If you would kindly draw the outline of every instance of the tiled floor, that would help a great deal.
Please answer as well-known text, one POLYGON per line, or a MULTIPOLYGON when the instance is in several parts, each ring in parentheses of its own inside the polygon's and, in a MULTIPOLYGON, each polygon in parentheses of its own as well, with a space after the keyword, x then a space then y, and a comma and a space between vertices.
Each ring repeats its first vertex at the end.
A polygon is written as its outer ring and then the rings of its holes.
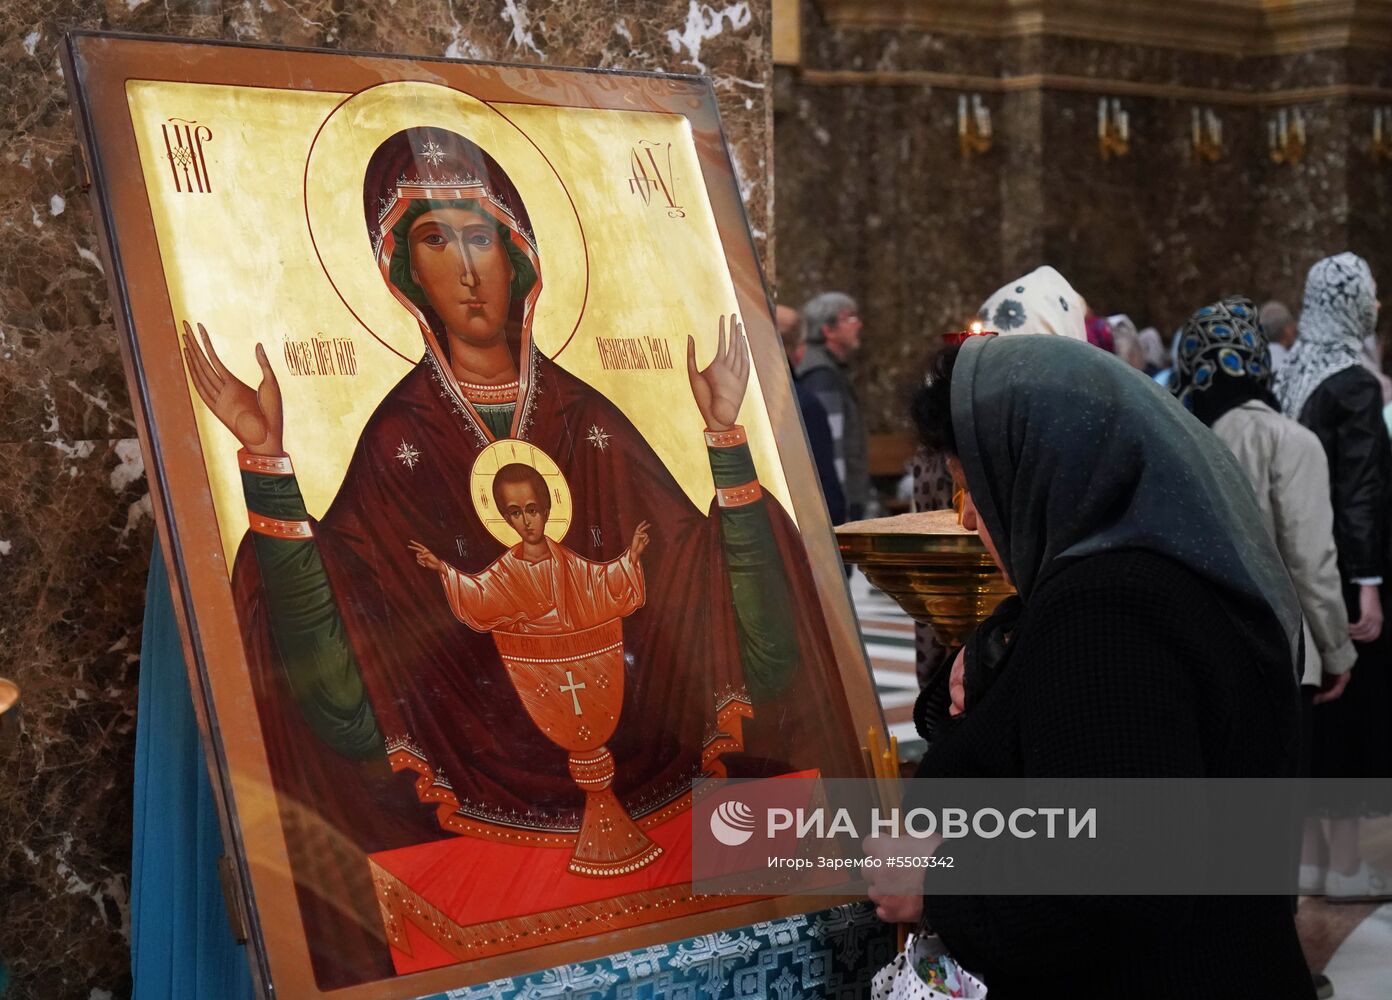
POLYGON ((862 575, 856 571, 851 578, 850 587, 864 642, 871 661, 875 683, 890 733, 898 737, 902 755, 920 756, 923 742, 914 728, 912 712, 918 689, 915 667, 914 623, 895 602, 870 586, 862 575))
MULTIPOLYGON (((1312 968, 1322 969, 1334 985, 1339 1000, 1392 1000, 1392 903, 1328 903, 1324 898, 1307 898, 1301 900, 1297 923, 1303 945, 1312 968)), ((1361 832, 1360 853, 1369 864, 1384 872, 1392 872, 1392 820, 1385 818, 1365 820, 1361 832)))
MULTIPOLYGON (((1313 968, 1322 969, 1334 984, 1337 1000, 1392 1000, 1392 904, 1330 904, 1316 897, 1302 899, 1297 922, 1305 952, 1313 968)), ((901 756, 918 757, 923 747, 912 722, 912 710, 917 691, 913 622, 892 600, 870 587, 862 575, 855 572, 849 584, 888 728, 900 740, 901 756)), ((1382 849, 1389 845, 1365 843, 1365 854, 1385 863, 1382 849)))
MULTIPOLYGON (((1392 904, 1384 904, 1376 909, 1369 905, 1357 907, 1367 915, 1352 926, 1323 968, 1334 986, 1338 1000, 1389 1000, 1392 996, 1392 904)), ((1304 900, 1301 908, 1332 910, 1348 908, 1351 904, 1336 906, 1313 900, 1304 900)))

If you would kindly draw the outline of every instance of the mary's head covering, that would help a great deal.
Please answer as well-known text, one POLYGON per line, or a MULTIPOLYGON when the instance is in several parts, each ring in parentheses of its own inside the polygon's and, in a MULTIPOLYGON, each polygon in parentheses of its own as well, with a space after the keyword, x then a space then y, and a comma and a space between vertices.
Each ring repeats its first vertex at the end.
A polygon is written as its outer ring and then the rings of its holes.
POLYGON ((1001 287, 983 303, 978 314, 987 327, 1002 335, 1031 334, 1045 334, 1086 341, 1085 304, 1081 297, 1058 271, 1048 265, 1040 267, 1026 275, 1001 287))
POLYGON ((470 139, 438 126, 403 129, 379 144, 365 170, 363 195, 365 223, 380 273, 395 297, 413 314, 428 337, 444 335, 443 326, 412 274, 408 234, 417 217, 434 208, 462 208, 479 215, 496 228, 513 268, 509 316, 515 335, 526 341, 536 301, 542 287, 540 260, 527 209, 513 182, 493 157, 470 139))
POLYGON ((1299 337, 1276 379, 1275 392, 1286 415, 1298 419, 1311 394, 1329 377, 1343 370, 1365 364, 1364 340, 1374 333, 1377 313, 1374 281, 1368 263, 1350 251, 1317 261, 1308 273, 1299 325, 1299 337))
POLYGON ((1234 622, 1272 670, 1294 671, 1301 642, 1301 613, 1289 576, 1258 511, 1247 478, 1220 440, 1183 412, 1155 381, 1140 377, 1120 359, 1085 344, 1030 337, 968 338, 956 360, 949 392, 953 433, 969 490, 1022 601, 1027 604, 1043 582, 1070 560, 1111 551, 1143 549, 1178 562, 1210 582, 1223 598, 1234 622))
POLYGON ((1187 408, 1209 427, 1232 408, 1248 401, 1259 401, 1281 411, 1271 389, 1273 376, 1269 345, 1259 322, 1257 309, 1249 298, 1232 296, 1201 308, 1191 315, 1179 332, 1175 371, 1170 384, 1171 390, 1187 408))

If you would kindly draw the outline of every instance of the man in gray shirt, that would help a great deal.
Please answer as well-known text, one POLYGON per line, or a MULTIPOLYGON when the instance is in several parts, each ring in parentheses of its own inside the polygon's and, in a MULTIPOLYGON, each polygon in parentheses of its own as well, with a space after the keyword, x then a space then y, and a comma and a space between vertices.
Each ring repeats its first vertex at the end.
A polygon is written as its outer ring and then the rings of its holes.
POLYGON ((813 392, 826 410, 832 434, 835 466, 846 500, 848 520, 856 520, 866 516, 872 496, 868 467, 868 444, 862 412, 849 376, 848 364, 861 345, 862 324, 855 301, 843 292, 825 292, 811 299, 802 309, 808 332, 806 353, 798 369, 801 384, 813 392))
POLYGON ((1259 311, 1259 322, 1266 336, 1270 350, 1273 373, 1283 367, 1286 358, 1298 335, 1298 328, 1296 320, 1288 308, 1279 301, 1271 300, 1262 305, 1259 311))

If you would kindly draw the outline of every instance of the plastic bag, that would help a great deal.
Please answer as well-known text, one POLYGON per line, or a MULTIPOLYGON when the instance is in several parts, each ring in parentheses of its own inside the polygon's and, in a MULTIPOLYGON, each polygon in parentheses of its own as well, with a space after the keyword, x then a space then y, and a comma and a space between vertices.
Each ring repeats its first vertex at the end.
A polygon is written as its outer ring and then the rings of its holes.
POLYGON ((907 939, 905 949, 872 979, 871 1000, 980 1000, 988 995, 986 986, 961 967, 947 952, 937 937, 911 934, 907 939))

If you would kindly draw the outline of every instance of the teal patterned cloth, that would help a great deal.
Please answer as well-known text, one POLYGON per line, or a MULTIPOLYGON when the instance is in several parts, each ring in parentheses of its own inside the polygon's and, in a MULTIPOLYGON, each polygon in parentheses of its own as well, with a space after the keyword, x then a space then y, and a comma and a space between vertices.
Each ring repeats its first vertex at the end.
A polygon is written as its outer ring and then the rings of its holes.
POLYGON ((868 901, 697 937, 515 978, 448 992, 420 1000, 734 1000, 856 1000, 868 996, 873 974, 892 960, 896 952, 895 929, 878 921, 868 901))
MULTIPOLYGON (((152 558, 142 650, 136 769, 132 935, 135 1000, 251 1000, 252 991, 245 951, 231 940, 216 867, 222 847, 162 558, 157 549, 152 558)), ((894 929, 878 922, 869 903, 857 903, 715 933, 427 997, 419 1000, 724 1000, 856 1000, 868 994, 871 977, 895 955, 894 929)))

